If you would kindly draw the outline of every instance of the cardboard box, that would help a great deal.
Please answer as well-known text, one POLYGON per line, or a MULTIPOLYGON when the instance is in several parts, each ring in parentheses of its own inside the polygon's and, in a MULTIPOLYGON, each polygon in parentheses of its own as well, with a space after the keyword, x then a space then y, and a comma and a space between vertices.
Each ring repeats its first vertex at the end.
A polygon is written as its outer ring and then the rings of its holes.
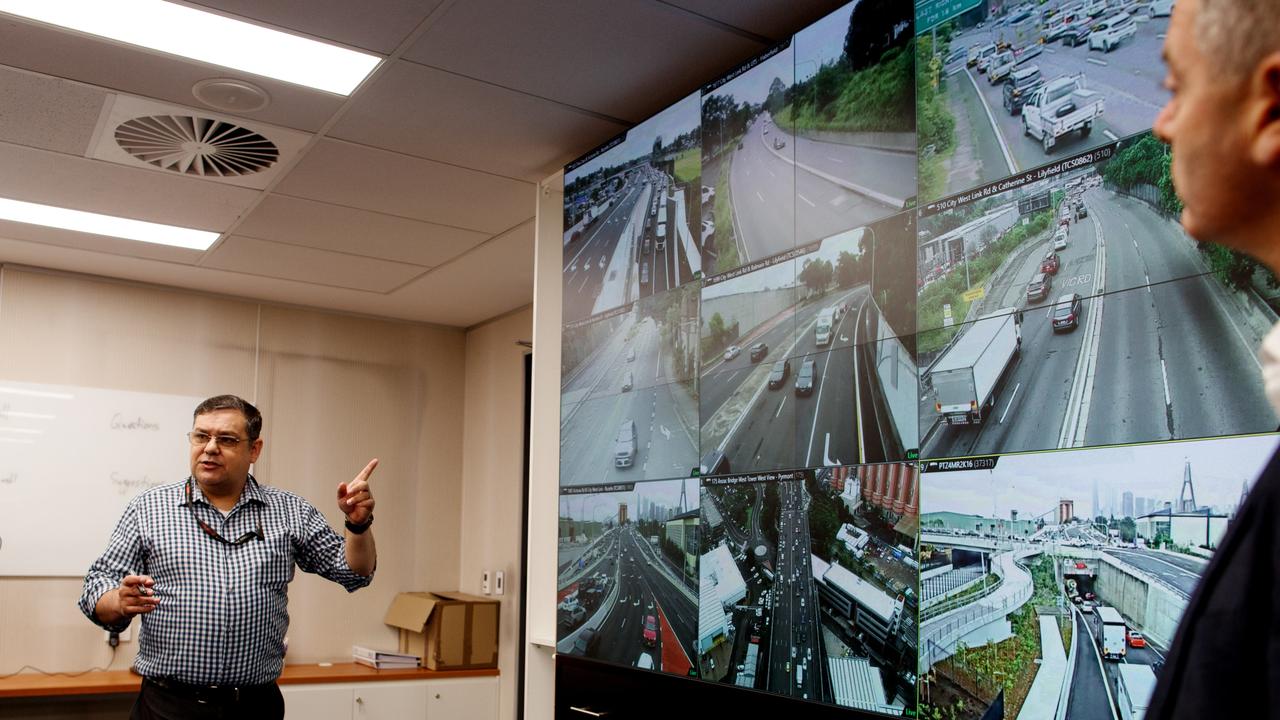
POLYGON ((498 664, 499 601, 458 592, 406 592, 397 594, 387 612, 383 622, 399 629, 399 652, 420 655, 423 667, 434 670, 496 668, 498 664))

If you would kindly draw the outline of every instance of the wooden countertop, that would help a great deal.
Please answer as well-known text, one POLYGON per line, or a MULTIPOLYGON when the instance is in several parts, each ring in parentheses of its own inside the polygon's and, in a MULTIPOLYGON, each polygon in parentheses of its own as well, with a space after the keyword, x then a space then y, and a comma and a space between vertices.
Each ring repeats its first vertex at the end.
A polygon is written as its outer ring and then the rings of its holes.
MULTIPOLYGON (((0 698, 135 693, 140 689, 141 677, 128 670, 92 671, 76 676, 27 673, 0 679, 0 698)), ((286 665, 278 681, 280 685, 352 682, 447 679, 473 677, 498 676, 498 669, 439 671, 423 669, 389 669, 379 670, 354 663, 336 663, 330 666, 309 665, 286 665)))

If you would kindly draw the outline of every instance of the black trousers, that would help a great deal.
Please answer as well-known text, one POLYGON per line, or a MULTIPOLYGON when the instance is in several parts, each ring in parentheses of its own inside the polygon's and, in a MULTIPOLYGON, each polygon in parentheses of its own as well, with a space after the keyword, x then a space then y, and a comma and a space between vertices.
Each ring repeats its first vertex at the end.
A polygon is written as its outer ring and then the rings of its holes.
POLYGON ((236 694, 228 692, 192 692, 184 688, 164 687, 145 679, 131 712, 130 720, 284 720, 284 702, 282 694, 276 685, 260 686, 252 691, 236 694))

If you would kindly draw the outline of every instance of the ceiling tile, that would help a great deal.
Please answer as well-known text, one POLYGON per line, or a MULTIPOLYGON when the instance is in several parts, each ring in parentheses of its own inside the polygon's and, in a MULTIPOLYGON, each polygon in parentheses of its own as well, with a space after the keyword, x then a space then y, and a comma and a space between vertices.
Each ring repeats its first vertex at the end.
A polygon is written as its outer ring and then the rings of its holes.
POLYGON ((439 265, 489 238, 488 234, 362 210, 284 196, 270 195, 246 217, 236 229, 238 235, 425 266, 439 265))
POLYGON ((46 151, 0 143, 0 197, 203 230, 224 231, 253 203, 260 192, 187 177, 173 172, 132 168, 46 151))
POLYGON ((329 134, 360 143, 537 182, 577 155, 626 129, 625 125, 607 121, 550 101, 402 60, 383 72, 329 134))
POLYGON ((546 0, 514 3, 503 0, 478 0, 452 5, 406 54, 404 58, 635 123, 676 101, 725 70, 763 50, 766 46, 669 5, 651 0, 612 0, 608 2, 582 2, 578 0, 546 0))
POLYGON ((671 4, 779 42, 845 4, 846 0, 790 0, 784 3, 773 0, 737 0, 727 3, 722 0, 662 0, 671 4))
POLYGON ((0 141, 76 155, 83 155, 92 136, 107 93, 99 89, 35 73, 0 66, 0 141))
POLYGON ((224 68, 188 61, 172 56, 16 19, 10 16, 0 16, 0 65, 7 65, 138 95, 191 106, 198 104, 192 93, 193 84, 204 79, 226 77, 248 80, 265 90, 272 101, 265 109, 240 116, 291 128, 314 132, 319 129, 345 101, 343 97, 224 68))
POLYGON ((387 55, 440 4, 440 0, 363 0, 359 3, 348 0, 277 0, 265 3, 260 0, 197 0, 195 4, 264 24, 272 25, 387 55))
POLYGON ((436 268, 392 294, 400 303, 426 309, 435 322, 464 328, 533 302, 534 221, 531 219, 513 230, 491 240, 444 267, 436 268))
POLYGON ((536 188, 534 184, 455 166, 334 140, 326 139, 317 144, 275 190, 281 194, 317 200, 493 234, 506 230, 533 216, 536 188))
POLYGON ((294 280, 320 285, 372 292, 387 293, 425 271, 423 267, 354 255, 236 236, 228 238, 211 251, 201 266, 270 278, 294 280))

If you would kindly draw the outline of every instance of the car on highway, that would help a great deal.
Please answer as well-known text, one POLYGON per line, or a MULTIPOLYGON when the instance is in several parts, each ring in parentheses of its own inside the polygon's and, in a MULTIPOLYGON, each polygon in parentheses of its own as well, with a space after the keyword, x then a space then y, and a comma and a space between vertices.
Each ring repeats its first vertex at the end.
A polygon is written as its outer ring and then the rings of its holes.
POLYGON ((641 262, 640 273, 640 282, 643 286, 649 284, 649 265, 647 261, 641 262))
MULTIPOLYGON (((816 361, 812 358, 806 358, 802 363, 796 377, 794 389, 797 396, 808 396, 812 394, 816 380, 816 361)), ((795 532, 799 532, 798 525, 795 532)))
POLYGON ((1142 648, 1146 647, 1146 642, 1144 636, 1137 630, 1130 629, 1127 634, 1127 640, 1130 647, 1135 648, 1142 648))
POLYGON ((630 370, 625 373, 621 390, 623 392, 628 392, 633 389, 634 383, 633 374, 630 370))
POLYGON ((1149 7, 1150 17, 1166 17, 1170 16, 1175 4, 1175 0, 1152 0, 1149 7))
POLYGON ((1090 17, 1097 17, 1105 13, 1108 8, 1108 0, 1093 0, 1087 7, 1085 11, 1090 17))
POLYGON ((665 217, 660 219, 655 232, 656 244, 656 248, 660 251, 665 249, 666 244, 667 226, 665 217))
POLYGON ((1080 295, 1075 293, 1061 295, 1055 302, 1050 314, 1053 332, 1057 332, 1061 330, 1073 330, 1078 326, 1082 310, 1082 300, 1080 295))
POLYGON ((944 67, 958 63, 967 59, 968 53, 968 48, 960 48, 951 52, 944 60, 944 67))
POLYGON ((627 362, 633 362, 635 359, 635 348, 629 348, 627 354, 626 358, 627 362))
POLYGON ((646 615, 643 622, 642 639, 645 646, 650 647, 655 647, 657 639, 657 622, 654 615, 646 615))
POLYGON ((1068 244, 1067 239, 1068 235, 1065 227, 1059 226, 1058 230, 1055 233, 1053 240, 1053 250, 1065 250, 1068 244))
POLYGON ((1040 272, 1049 275, 1056 275, 1060 266, 1060 259, 1056 252, 1051 248, 1042 260, 1040 267, 1040 272))
POLYGON ((633 420, 623 420, 620 425, 615 440, 615 467, 631 467, 634 463, 636 453, 637 441, 636 426, 633 420))
POLYGON ((703 220, 701 224, 702 235, 701 236, 704 243, 711 237, 714 235, 715 229, 714 220, 703 220))
POLYGON ((779 137, 775 137, 773 142, 773 146, 775 150, 780 150, 786 146, 786 141, 779 137))
POLYGON ((596 647, 595 637, 597 632, 595 628, 584 628, 579 633, 573 644, 571 654, 583 656, 594 654, 596 647))
POLYGON ((749 358, 752 363, 758 362, 766 356, 768 352, 768 346, 762 341, 751 346, 749 353, 749 358))
POLYGON ((641 669, 650 670, 654 668, 654 662, 652 656, 648 653, 641 653, 635 666, 641 669))
POLYGON ((1049 294, 1052 283, 1051 277, 1042 272, 1038 272, 1031 280, 1028 284, 1026 294, 1028 301, 1038 301, 1044 299, 1049 294))
POLYGON ((992 58, 997 54, 999 50, 993 42, 979 49, 978 57, 976 63, 977 70, 981 73, 985 73, 992 58))
POLYGON ((1126 13, 1120 13, 1104 20, 1094 26, 1094 30, 1088 37, 1088 46, 1090 50, 1101 50, 1106 53, 1119 46, 1124 40, 1131 39, 1136 35, 1137 25, 1131 16, 1126 13))
POLYGON ((706 203, 715 198, 715 191, 714 187, 707 186, 703 185, 702 188, 702 203, 706 203))
POLYGON ((727 362, 732 360, 740 355, 741 349, 738 345, 731 345, 724 350, 723 358, 725 362, 727 362))
POLYGON ((762 133, 764 135, 768 135, 769 133, 769 129, 767 125, 763 128, 762 133))
POLYGON ((785 359, 775 362, 768 378, 768 386, 770 390, 779 388, 784 384, 790 375, 790 367, 789 360, 785 359))
POLYGON ((1074 47, 1078 46, 1087 42, 1089 35, 1092 33, 1094 24, 1092 20, 1088 18, 1084 18, 1072 24, 1061 32, 1060 38, 1063 45, 1074 47))
POLYGON ((1032 65, 1012 71, 1003 89, 1003 106, 1009 114, 1014 116, 1019 115, 1027 97, 1044 83, 1044 78, 1038 65, 1032 65))
POLYGON ((1016 66, 1017 62, 1013 51, 1009 50, 1005 50, 992 57, 988 64, 987 75, 990 84, 994 85, 1005 80, 1016 66))

